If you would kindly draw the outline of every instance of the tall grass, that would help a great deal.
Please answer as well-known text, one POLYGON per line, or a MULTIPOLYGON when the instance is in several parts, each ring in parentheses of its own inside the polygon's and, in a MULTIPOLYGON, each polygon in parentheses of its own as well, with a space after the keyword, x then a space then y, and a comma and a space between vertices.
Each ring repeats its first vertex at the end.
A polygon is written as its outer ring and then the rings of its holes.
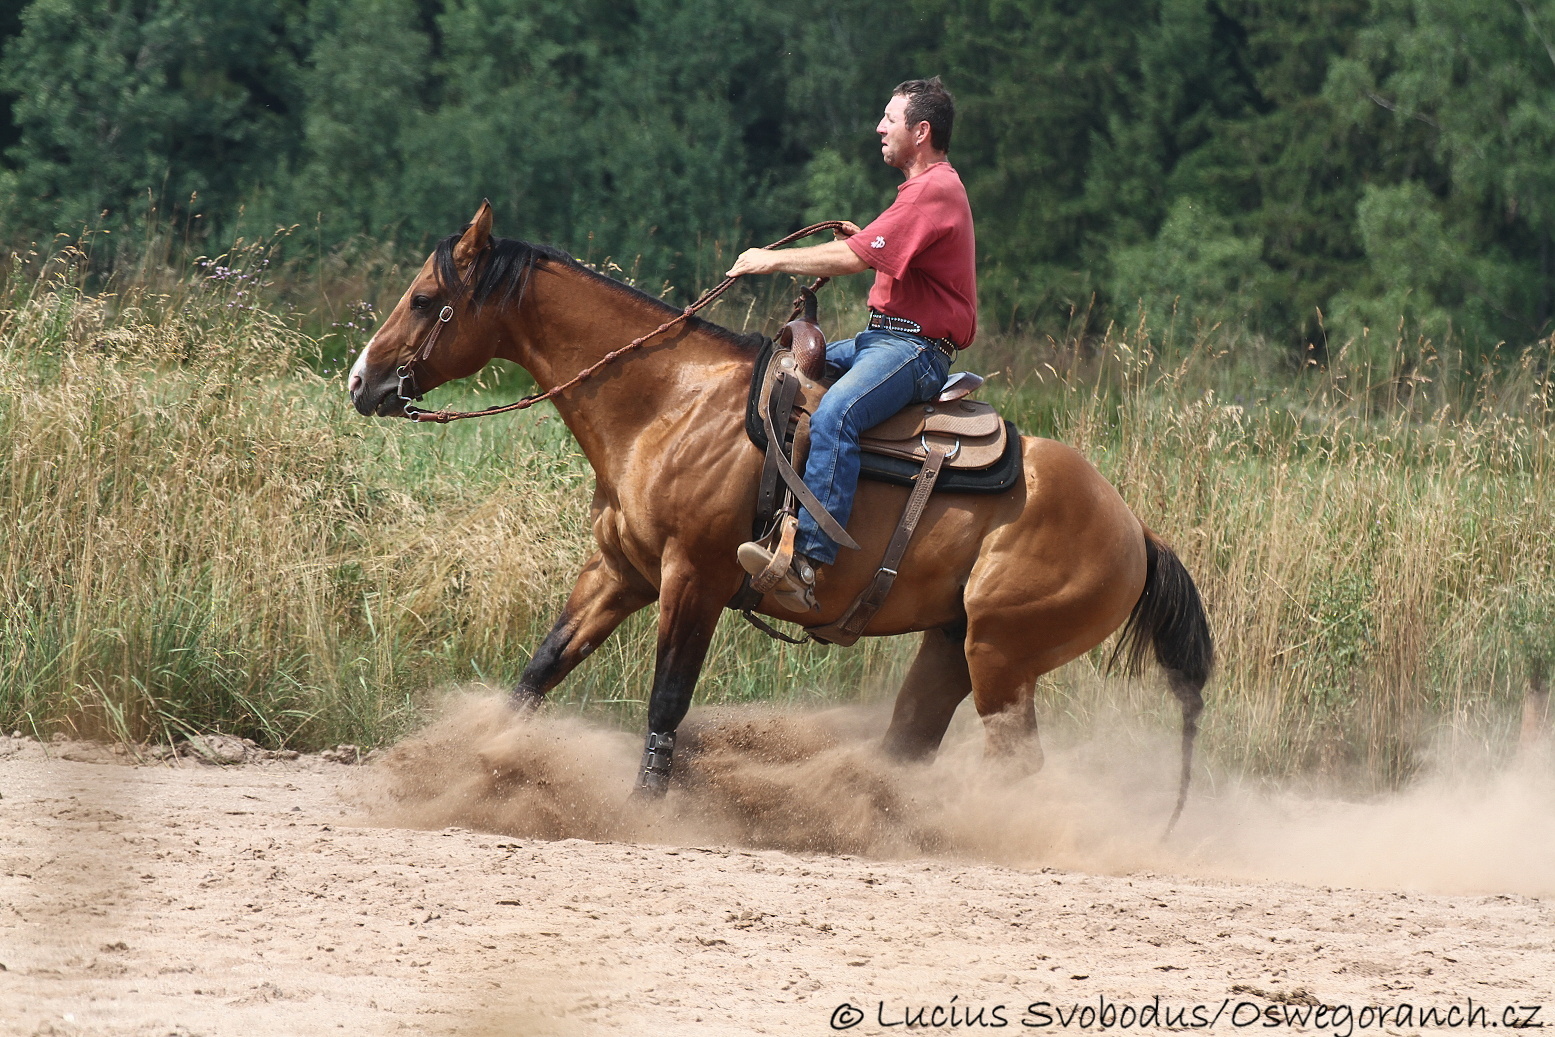
MULTIPOLYGON (((200 266, 185 283, 95 295, 82 291, 80 254, 66 254, 32 277, 12 273, 0 336, 0 601, 0 725, 41 732, 63 728, 123 738, 166 737, 214 727, 297 747, 390 740, 415 721, 436 688, 469 679, 510 683, 559 608, 589 547, 590 472, 561 423, 544 415, 513 423, 468 423, 444 429, 365 421, 350 408, 338 364, 320 363, 324 346, 266 307, 265 248, 253 248, 200 266)), ((841 658, 779 652, 779 664, 746 665, 756 645, 750 636, 715 646, 701 687, 704 701, 801 697, 859 682, 888 645, 841 658)), ((651 669, 651 616, 630 623, 557 698, 629 715, 640 703, 651 669)))
MULTIPOLYGON (((296 747, 389 741, 417 721, 440 687, 473 680, 510 684, 556 613, 591 542, 586 519, 592 477, 564 426, 544 413, 436 428, 363 420, 348 406, 338 360, 361 342, 340 312, 288 311, 269 279, 263 243, 193 268, 87 292, 78 253, 10 265, 0 317, 0 725, 143 739, 217 728, 296 747)), ((1426 344, 1399 343, 1385 371, 1351 364, 1341 349, 1326 366, 1294 372, 1265 343, 1223 327, 1155 340, 1142 324, 1087 341, 992 340, 971 356, 1001 370, 989 394, 1024 430, 1069 441, 1092 458, 1149 525, 1174 544, 1202 587, 1218 640, 1222 670, 1211 688, 1207 744, 1218 759, 1270 773, 1350 771, 1378 784, 1406 777, 1439 726, 1466 726, 1492 738, 1509 728, 1529 662, 1543 658, 1555 609, 1550 552, 1551 387, 1544 355, 1475 379, 1446 367, 1426 344)), ((732 620, 721 627, 699 689, 699 701, 839 700, 886 692, 912 654, 912 639, 868 641, 851 650, 778 646, 732 620)), ((640 722, 652 668, 652 609, 628 623, 557 692, 559 700, 640 722)), ((1086 717, 1118 699, 1173 722, 1158 689, 1101 680, 1099 651, 1041 682, 1042 712, 1086 717)), ((784 307, 767 298, 726 304, 721 318, 737 326, 784 307)), ((453 404, 489 401, 494 381, 439 391, 453 404)), ((381 300, 390 286, 355 282, 335 294, 381 300)))
MULTIPOLYGON (((1070 442, 1094 459, 1145 522, 1174 543, 1201 585, 1217 638, 1220 670, 1211 690, 1206 730, 1220 755, 1254 771, 1341 773, 1373 783, 1395 783, 1420 765, 1420 753, 1448 728, 1489 740, 1507 737, 1529 674, 1547 659, 1555 626, 1549 530, 1555 513, 1549 347, 1520 357, 1509 371, 1447 372, 1428 343, 1398 341, 1382 366, 1353 362, 1342 348, 1327 367, 1292 376, 1258 341, 1216 328, 1175 349, 1136 330, 1110 333, 1092 351, 1051 344, 1046 367, 1005 395, 1004 406, 1023 428, 1070 442)), ((1048 688, 1060 703, 1073 697, 1073 680, 1048 688)))

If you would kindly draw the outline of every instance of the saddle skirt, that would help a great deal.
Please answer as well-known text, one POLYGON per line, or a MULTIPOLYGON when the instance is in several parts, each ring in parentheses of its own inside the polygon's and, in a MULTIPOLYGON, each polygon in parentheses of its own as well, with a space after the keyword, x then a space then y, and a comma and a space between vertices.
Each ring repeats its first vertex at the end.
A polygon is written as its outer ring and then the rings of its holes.
MULTIPOLYGON (((971 471, 987 469, 1005 459, 1011 445, 1010 429, 990 404, 960 397, 954 400, 911 404, 892 417, 865 432, 859 443, 866 453, 920 464, 927 456, 931 441, 952 448, 944 463, 944 468, 971 471)), ((808 443, 808 421, 827 386, 805 375, 791 351, 776 348, 753 386, 752 404, 769 399, 775 379, 785 373, 800 380, 800 390, 794 404, 799 418, 794 434, 797 455, 800 445, 808 443)), ((862 474, 871 475, 869 463, 862 474)))
POLYGON ((981 401, 961 399, 946 403, 935 402, 910 405, 891 418, 869 430, 861 438, 861 448, 874 453, 920 461, 926 459, 929 441, 944 443, 952 448, 945 462, 949 468, 982 469, 994 464, 1002 457, 1007 445, 1006 426, 991 405, 981 401))

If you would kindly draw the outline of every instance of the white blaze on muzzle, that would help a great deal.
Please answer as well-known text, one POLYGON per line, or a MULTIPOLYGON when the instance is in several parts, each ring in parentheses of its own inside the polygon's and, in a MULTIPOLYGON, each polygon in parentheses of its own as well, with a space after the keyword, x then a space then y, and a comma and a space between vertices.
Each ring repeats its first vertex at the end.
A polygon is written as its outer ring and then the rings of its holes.
POLYGON ((353 393, 365 382, 365 372, 368 354, 377 338, 375 334, 363 348, 350 371, 348 382, 350 388, 353 393))

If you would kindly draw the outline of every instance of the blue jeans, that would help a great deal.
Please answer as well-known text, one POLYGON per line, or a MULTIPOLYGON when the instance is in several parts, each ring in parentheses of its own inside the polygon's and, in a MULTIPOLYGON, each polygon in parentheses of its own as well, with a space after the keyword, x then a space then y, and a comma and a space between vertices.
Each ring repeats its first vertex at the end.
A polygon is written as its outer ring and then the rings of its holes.
MULTIPOLYGON (((845 528, 850 516, 860 469, 860 435, 912 403, 930 400, 938 395, 948 375, 950 360, 924 337, 890 330, 868 330, 851 339, 828 343, 826 353, 828 370, 841 376, 825 393, 811 419, 809 449, 803 479, 827 511, 845 528)), ((801 508, 795 550, 817 564, 834 563, 839 548, 820 529, 808 511, 801 508)))

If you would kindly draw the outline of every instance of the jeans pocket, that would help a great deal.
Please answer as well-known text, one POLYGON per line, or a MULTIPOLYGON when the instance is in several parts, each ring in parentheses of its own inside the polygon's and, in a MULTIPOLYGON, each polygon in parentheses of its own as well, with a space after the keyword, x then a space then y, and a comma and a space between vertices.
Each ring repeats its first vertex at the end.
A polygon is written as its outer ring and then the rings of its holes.
POLYGON ((915 386, 917 400, 930 400, 937 396, 943 387, 948 371, 948 363, 944 363, 942 355, 933 346, 925 346, 914 361, 915 386))

